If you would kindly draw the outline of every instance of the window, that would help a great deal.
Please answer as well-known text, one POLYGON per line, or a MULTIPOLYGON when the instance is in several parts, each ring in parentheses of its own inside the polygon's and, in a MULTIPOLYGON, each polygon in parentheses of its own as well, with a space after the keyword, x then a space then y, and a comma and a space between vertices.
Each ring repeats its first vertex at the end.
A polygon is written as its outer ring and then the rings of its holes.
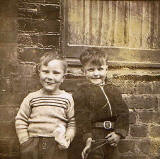
POLYGON ((70 58, 78 58, 82 50, 88 47, 99 47, 104 50, 109 56, 109 60, 111 65, 119 65, 145 67, 159 67, 160 65, 160 3, 159 1, 117 1, 95 0, 64 0, 64 21, 63 44, 63 50, 65 55, 70 58))

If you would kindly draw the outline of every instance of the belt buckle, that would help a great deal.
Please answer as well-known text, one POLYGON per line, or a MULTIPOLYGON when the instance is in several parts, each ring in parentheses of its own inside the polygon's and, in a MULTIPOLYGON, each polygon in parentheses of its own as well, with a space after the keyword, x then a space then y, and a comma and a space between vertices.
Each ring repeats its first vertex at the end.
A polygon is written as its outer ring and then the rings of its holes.
POLYGON ((104 125, 104 128, 108 130, 112 128, 112 123, 109 121, 104 121, 103 125, 104 123, 103 127, 104 125))

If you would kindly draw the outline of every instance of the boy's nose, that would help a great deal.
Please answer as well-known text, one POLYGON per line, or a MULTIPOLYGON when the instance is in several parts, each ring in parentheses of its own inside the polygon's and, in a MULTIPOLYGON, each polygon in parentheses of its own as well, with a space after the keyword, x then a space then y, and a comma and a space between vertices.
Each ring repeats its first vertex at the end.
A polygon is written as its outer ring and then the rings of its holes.
POLYGON ((55 77, 51 74, 48 74, 47 78, 49 79, 47 80, 53 80, 54 78, 55 77))
POLYGON ((99 71, 97 70, 94 71, 94 76, 99 76, 99 71))

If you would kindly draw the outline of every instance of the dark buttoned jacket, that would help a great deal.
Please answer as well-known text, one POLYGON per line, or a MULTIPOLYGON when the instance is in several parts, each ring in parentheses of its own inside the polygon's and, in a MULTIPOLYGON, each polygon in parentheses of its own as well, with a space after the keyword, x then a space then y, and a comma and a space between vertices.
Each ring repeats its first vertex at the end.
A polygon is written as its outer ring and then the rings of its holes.
POLYGON ((120 92, 116 87, 116 86, 111 83, 108 82, 102 86, 104 91, 103 93, 102 88, 98 85, 87 83, 82 84, 76 91, 73 96, 75 104, 75 113, 77 125, 77 133, 82 135, 86 141, 86 138, 90 137, 94 138, 92 131, 93 125, 94 123, 99 122, 109 121, 114 122, 114 129, 113 131, 121 136, 121 138, 125 138, 128 133, 129 125, 129 111, 128 107, 124 101, 123 102, 122 96, 120 92), (105 97, 104 92, 106 94, 109 100, 111 106, 111 110, 109 109, 109 105, 105 97))

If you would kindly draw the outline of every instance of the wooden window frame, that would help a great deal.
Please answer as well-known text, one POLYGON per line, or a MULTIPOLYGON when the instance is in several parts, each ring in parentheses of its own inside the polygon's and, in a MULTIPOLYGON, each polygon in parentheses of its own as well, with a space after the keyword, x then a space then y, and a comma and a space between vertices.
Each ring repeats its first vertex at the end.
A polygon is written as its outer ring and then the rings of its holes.
MULTIPOLYGON (((160 49, 139 49, 120 47, 108 47, 96 46, 106 52, 107 52, 109 59, 109 66, 112 67, 118 67, 137 68, 160 68, 160 49), (131 59, 130 61, 131 57, 135 58, 132 61, 131 59), (141 57, 141 60, 139 60, 139 57, 141 57), (128 54, 129 56, 129 57, 127 56, 128 54)), ((62 4, 61 11, 63 16, 62 37, 62 53, 67 57, 69 64, 69 65, 76 66, 80 66, 79 57, 82 51, 90 47, 94 47, 93 46, 85 45, 70 45, 68 42, 68 38, 69 34, 67 26, 68 26, 67 18, 68 18, 68 8, 66 1, 68 0, 62 0, 61 3, 62 4)))

